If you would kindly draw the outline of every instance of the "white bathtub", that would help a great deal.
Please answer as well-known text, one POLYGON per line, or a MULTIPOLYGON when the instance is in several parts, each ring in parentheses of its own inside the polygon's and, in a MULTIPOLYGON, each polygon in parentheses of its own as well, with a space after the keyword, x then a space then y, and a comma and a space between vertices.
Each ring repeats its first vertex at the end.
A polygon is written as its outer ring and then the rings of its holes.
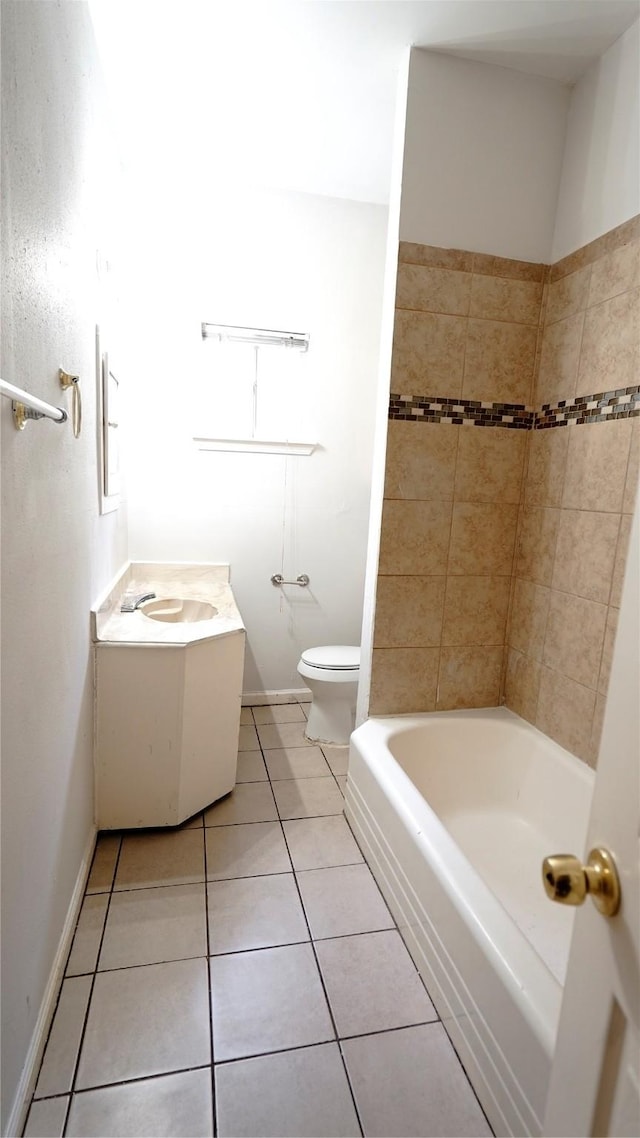
POLYGON ((541 860, 551 852, 583 852, 594 777, 588 767, 506 708, 378 718, 366 722, 352 735, 345 812, 497 1135, 533 1135, 540 1134, 574 916, 572 908, 552 904, 543 894, 541 860))

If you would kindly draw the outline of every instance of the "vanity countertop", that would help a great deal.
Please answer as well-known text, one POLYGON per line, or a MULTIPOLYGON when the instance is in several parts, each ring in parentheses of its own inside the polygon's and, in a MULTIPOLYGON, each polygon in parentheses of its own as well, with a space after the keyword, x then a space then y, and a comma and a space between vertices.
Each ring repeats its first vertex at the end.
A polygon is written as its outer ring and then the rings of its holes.
POLYGON ((129 562, 108 587, 91 610, 91 628, 93 641, 101 644, 153 645, 182 646, 245 631, 234 597, 229 580, 229 564, 129 562), (124 613, 119 610, 126 594, 152 593, 159 597, 175 597, 205 601, 214 606, 218 612, 210 619, 191 622, 166 622, 152 619, 139 610, 124 613))

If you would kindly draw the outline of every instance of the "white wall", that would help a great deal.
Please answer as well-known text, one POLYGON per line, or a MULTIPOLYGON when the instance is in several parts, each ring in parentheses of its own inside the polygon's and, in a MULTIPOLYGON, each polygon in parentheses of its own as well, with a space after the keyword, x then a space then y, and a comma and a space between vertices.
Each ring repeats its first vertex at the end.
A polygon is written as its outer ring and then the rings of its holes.
POLYGON ((461 249, 538 262, 550 261, 554 215, 559 183, 569 91, 558 83, 488 64, 478 63, 415 48, 411 53, 400 230, 400 240, 461 249))
POLYGON ((568 117, 566 141, 551 258, 554 262, 612 229, 640 212, 640 21, 636 21, 581 78, 572 91, 568 117))
POLYGON ((92 681, 89 606, 126 556, 126 520, 123 513, 98 516, 94 381, 94 327, 99 314, 95 252, 106 239, 101 223, 106 172, 113 168, 103 126, 99 76, 87 8, 84 3, 2 3, 2 222, 3 228, 2 377, 54 403, 68 403, 56 380, 59 365, 81 375, 85 415, 81 437, 75 441, 69 424, 29 423, 22 434, 14 430, 9 400, 1 400, 2 491, 2 1098, 4 1134, 81 863, 93 830, 92 681))
MULTIPOLYGON (((146 220, 147 248, 131 271, 137 327, 132 338, 143 348, 131 379, 128 468, 130 549, 132 558, 229 561, 233 589, 248 632, 244 692, 298 689, 305 685, 295 670, 302 649, 316 644, 360 642, 368 520, 387 209, 380 206, 311 195, 262 192, 196 194, 186 189, 186 210, 174 206, 169 228, 161 216, 146 220), (310 347, 295 400, 300 436, 321 445, 311 457, 197 452, 191 436, 203 432, 197 413, 197 378, 209 347, 201 340, 200 321, 310 332, 310 347), (269 577, 280 571, 288 580, 307 572, 311 588, 274 589, 269 577), (167 227, 176 232, 167 242, 167 227)), ((135 231, 138 248, 145 225, 142 211, 135 231)))

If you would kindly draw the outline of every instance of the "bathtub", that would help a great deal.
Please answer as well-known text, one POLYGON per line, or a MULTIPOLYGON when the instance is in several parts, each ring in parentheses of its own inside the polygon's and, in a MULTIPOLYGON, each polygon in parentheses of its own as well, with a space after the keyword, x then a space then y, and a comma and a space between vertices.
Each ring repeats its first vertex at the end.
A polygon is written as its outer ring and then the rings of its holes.
POLYGON ((503 1135, 540 1135, 575 910, 549 902, 543 891, 540 862, 553 851, 583 854, 594 778, 588 767, 505 707, 371 719, 352 734, 345 812, 496 1134, 503 1135))

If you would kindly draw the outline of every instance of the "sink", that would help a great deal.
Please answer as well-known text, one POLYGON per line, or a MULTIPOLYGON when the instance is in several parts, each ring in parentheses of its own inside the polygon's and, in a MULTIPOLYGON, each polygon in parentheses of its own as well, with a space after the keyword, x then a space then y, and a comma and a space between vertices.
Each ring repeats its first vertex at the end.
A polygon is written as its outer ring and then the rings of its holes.
POLYGON ((156 598, 145 602, 140 605, 138 610, 146 617, 153 620, 176 623, 191 623, 213 619, 218 610, 208 602, 192 599, 170 597, 172 598, 156 598))

